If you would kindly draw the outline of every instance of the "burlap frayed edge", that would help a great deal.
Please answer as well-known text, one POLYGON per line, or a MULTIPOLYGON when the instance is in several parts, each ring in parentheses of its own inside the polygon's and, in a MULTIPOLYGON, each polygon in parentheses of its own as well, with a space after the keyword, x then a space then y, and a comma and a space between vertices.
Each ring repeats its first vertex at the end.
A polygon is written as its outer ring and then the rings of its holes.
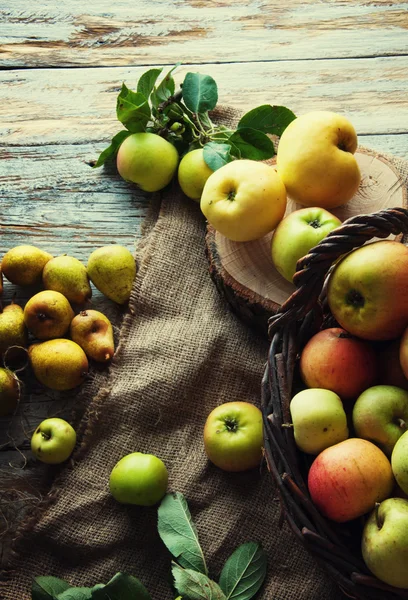
POLYGON ((124 315, 120 329, 118 345, 107 374, 96 374, 95 378, 86 384, 81 394, 82 400, 87 407, 76 428, 79 442, 69 462, 61 467, 60 472, 55 476, 50 484, 50 490, 26 519, 21 522, 12 541, 9 564, 0 571, 0 591, 6 588, 8 582, 16 572, 17 562, 20 556, 19 550, 20 546, 33 531, 36 525, 49 508, 57 501, 64 488, 64 482, 68 470, 75 468, 75 464, 84 458, 90 446, 99 417, 101 408, 109 395, 116 378, 117 364, 121 356, 123 348, 130 330, 130 326, 136 314, 134 307, 142 291, 145 275, 155 251, 157 234, 163 230, 161 217, 163 213, 162 200, 162 194, 155 194, 151 197, 147 215, 142 223, 141 232, 141 237, 138 241, 134 254, 138 268, 130 298, 128 310, 124 315), (102 388, 97 384, 100 379, 103 383, 102 388))

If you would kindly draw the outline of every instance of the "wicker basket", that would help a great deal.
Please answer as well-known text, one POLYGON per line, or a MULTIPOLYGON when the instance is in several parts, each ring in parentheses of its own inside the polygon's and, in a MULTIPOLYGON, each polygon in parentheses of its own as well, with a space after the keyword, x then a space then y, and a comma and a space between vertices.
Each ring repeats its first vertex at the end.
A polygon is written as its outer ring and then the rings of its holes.
POLYGON ((338 524, 323 518, 311 501, 306 485, 307 475, 312 459, 298 450, 294 442, 293 428, 284 426, 291 422, 289 407, 290 399, 297 390, 298 383, 297 356, 308 339, 319 330, 336 324, 328 309, 325 297, 325 283, 332 264, 342 255, 362 245, 370 239, 408 233, 408 210, 403 208, 392 208, 368 215, 360 215, 349 219, 332 232, 305 257, 300 260, 294 280, 297 289, 269 321, 270 346, 268 360, 262 383, 262 408, 264 420, 265 446, 265 455, 268 467, 276 482, 281 504, 282 515, 298 539, 326 570, 348 597, 364 600, 394 600, 408 597, 408 591, 388 586, 372 576, 364 564, 360 553, 360 537, 364 519, 338 524))

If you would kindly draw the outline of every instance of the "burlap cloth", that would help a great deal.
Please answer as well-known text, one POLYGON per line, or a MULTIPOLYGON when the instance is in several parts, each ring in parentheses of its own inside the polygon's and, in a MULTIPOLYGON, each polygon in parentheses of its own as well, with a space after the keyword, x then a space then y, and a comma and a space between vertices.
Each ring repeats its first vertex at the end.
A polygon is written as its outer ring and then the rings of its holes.
MULTIPOLYGON (((274 600, 336 600, 344 597, 296 540, 286 525, 279 527, 280 507, 271 477, 265 469, 238 474, 223 472, 209 463, 203 450, 202 433, 206 417, 215 406, 231 400, 243 400, 259 404, 261 378, 269 344, 232 314, 210 280, 204 249, 205 222, 197 204, 181 195, 175 186, 159 198, 154 198, 137 256, 139 267, 130 302, 130 312, 124 317, 118 351, 114 358, 107 384, 103 376, 97 374, 88 388, 88 407, 78 427, 80 443, 73 462, 63 468, 40 515, 36 516, 25 526, 14 568, 3 581, 0 596, 5 600, 29 599, 33 576, 52 574, 66 579, 74 585, 89 585, 107 581, 118 571, 126 571, 139 577, 155 600, 171 599, 170 555, 157 535, 157 507, 143 508, 120 505, 109 495, 108 482, 111 469, 122 456, 134 451, 154 453, 163 459, 169 470, 169 490, 182 492, 187 498, 209 565, 210 575, 217 578, 225 560, 238 545, 249 540, 261 542, 268 555, 268 579, 259 597, 274 600)), ((407 164, 398 159, 394 162, 408 176, 407 164)))

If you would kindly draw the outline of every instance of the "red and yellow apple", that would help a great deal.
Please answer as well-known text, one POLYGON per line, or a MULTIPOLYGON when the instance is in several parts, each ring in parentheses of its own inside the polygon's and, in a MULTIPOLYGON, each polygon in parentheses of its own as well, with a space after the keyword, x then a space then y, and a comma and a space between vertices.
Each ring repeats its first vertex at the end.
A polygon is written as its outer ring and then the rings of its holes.
POLYGON ((355 338, 342 328, 329 328, 319 332, 310 339, 302 351, 300 359, 300 374, 305 384, 310 388, 321 388, 332 391, 339 395, 342 400, 347 400, 355 398, 364 390, 375 383, 377 366, 375 353, 371 346, 366 342, 355 338))
POLYGON ((324 450, 314 460, 308 474, 308 486, 311 499, 322 515, 336 522, 345 522, 361 516, 373 509, 376 503, 386 499, 391 495, 394 484, 394 480, 390 462, 383 452, 375 445, 369 441, 358 438, 350 438, 324 450))
POLYGON ((346 255, 334 268, 328 282, 327 295, 330 310, 340 326, 354 335, 369 340, 389 340, 399 337, 408 325, 408 248, 399 242, 388 240, 368 244, 346 255))
POLYGON ((281 136, 277 153, 277 168, 287 190, 288 196, 303 206, 318 206, 328 209, 335 208, 348 202, 358 189, 361 177, 359 168, 354 154, 357 148, 357 137, 355 129, 348 119, 341 115, 330 111, 313 111, 299 117, 290 123, 281 136))

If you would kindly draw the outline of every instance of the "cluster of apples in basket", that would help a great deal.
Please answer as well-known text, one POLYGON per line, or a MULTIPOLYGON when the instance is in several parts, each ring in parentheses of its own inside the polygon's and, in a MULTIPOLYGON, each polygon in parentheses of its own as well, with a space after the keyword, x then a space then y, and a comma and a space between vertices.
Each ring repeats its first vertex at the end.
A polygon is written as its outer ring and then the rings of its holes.
POLYGON ((309 339, 300 354, 299 371, 305 387, 293 396, 290 406, 295 442, 300 450, 315 457, 308 472, 308 488, 312 501, 325 517, 340 523, 363 517, 362 554, 368 567, 380 580, 397 587, 408 588, 408 303, 408 248, 399 242, 386 240, 367 244, 347 254, 336 263, 327 283, 327 299, 330 310, 339 326, 321 330, 309 339))

